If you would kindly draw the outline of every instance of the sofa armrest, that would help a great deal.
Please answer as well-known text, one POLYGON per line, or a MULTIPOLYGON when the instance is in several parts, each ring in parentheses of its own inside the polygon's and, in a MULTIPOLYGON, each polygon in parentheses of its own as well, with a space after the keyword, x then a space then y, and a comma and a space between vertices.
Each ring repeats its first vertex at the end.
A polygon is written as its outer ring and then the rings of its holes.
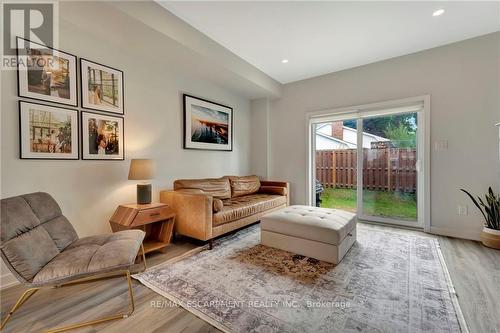
POLYGON ((204 241, 208 240, 212 238, 212 222, 213 200, 212 196, 206 194, 201 190, 184 189, 175 191, 160 191, 160 202, 168 204, 174 211, 176 215, 175 220, 175 230, 180 234, 204 241))
POLYGON ((261 186, 258 193, 269 194, 276 195, 280 195, 284 196, 288 194, 287 189, 286 187, 274 186, 261 186))
POLYGON ((278 194, 285 195, 287 198, 287 206, 290 205, 290 187, 289 182, 279 181, 266 181, 260 180, 261 187, 258 192, 265 193, 260 190, 267 191, 274 191, 274 193, 268 193, 271 194, 278 194), (271 187, 281 188, 281 190, 275 189, 268 189, 271 187), (282 191, 280 192, 282 193, 277 193, 277 191, 282 191))
POLYGON ((288 182, 280 181, 268 181, 260 180, 261 186, 273 186, 284 187, 288 188, 289 187, 289 183, 288 182))

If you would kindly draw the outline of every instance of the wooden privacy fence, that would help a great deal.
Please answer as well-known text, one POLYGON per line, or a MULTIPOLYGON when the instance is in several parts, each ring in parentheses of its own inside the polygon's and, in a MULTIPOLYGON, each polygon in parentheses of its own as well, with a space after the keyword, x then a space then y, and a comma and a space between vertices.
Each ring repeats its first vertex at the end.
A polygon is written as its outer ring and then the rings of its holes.
MULTIPOLYGON (((383 149, 363 149, 363 189, 394 191, 412 192, 416 192, 416 164, 417 158, 416 149, 398 148, 387 148, 383 149)), ((356 188, 357 184, 357 149, 338 149, 336 150, 324 150, 316 151, 316 178, 324 187, 352 188, 356 188)))

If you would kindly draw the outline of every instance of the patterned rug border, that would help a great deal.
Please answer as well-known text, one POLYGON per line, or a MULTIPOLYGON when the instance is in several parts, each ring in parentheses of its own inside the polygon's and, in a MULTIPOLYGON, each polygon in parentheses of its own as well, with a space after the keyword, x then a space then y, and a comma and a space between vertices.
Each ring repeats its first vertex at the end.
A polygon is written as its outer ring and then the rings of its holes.
POLYGON ((144 280, 140 275, 145 272, 149 270, 154 269, 177 262, 200 253, 201 252, 208 249, 208 245, 204 245, 195 248, 179 256, 175 257, 153 266, 147 268, 145 271, 131 275, 131 277, 137 280, 145 286, 160 295, 168 299, 184 309, 189 312, 225 333, 231 333, 231 331, 227 328, 203 313, 191 307, 184 306, 182 301, 178 299, 174 296, 169 293, 164 291, 157 288, 153 285, 144 280))
MULTIPOLYGON (((469 333, 468 326, 462 311, 458 300, 458 296, 454 287, 443 253, 442 253, 440 244, 438 239, 435 238, 435 235, 431 234, 424 233, 412 236, 415 237, 432 238, 434 241, 438 250, 438 256, 440 260, 441 265, 443 269, 449 292, 450 296, 460 327, 461 331, 464 333, 469 333)), ((362 227, 364 229, 369 229, 372 231, 382 231, 382 230, 370 228, 370 226, 373 224, 370 223, 366 224, 358 224, 358 227, 362 227)), ((398 233, 398 230, 394 230, 392 228, 383 230, 383 232, 398 233)), ((407 229, 403 228, 403 230, 411 232, 413 229, 407 229)))
MULTIPOLYGON (((131 276, 136 279, 140 282, 147 287, 160 295, 165 297, 179 306, 203 320, 225 333, 231 333, 233 332, 220 323, 214 320, 208 316, 192 307, 185 306, 182 301, 177 298, 169 293, 159 289, 154 286, 146 281, 137 274, 131 276)), ((158 265, 153 267, 158 267, 158 265)))
MULTIPOLYGON (((198 254, 208 249, 208 245, 204 245, 193 249, 179 256, 175 257, 153 266, 149 267, 145 271, 131 275, 131 277, 137 280, 145 286, 160 295, 168 299, 189 312, 225 333, 233 333, 230 329, 219 322, 206 315, 202 312, 192 307, 185 306, 181 300, 171 294, 156 287, 141 277, 141 274, 152 269, 156 269, 185 259, 198 254)), ((469 333, 468 326, 462 311, 458 300, 458 296, 456 292, 443 254, 441 248, 439 241, 433 235, 422 234, 424 235, 412 235, 412 237, 433 238, 433 242, 435 243, 440 263, 444 273, 449 295, 462 333, 469 333)), ((362 225, 373 232, 380 232, 399 233, 395 230, 384 230, 372 229, 368 226, 362 225)), ((237 231, 236 233, 247 232, 254 228, 260 228, 260 225, 254 226, 237 231)), ((223 242, 225 238, 234 236, 236 234, 231 234, 217 240, 218 247, 223 242)))
POLYGON ((467 324, 459 303, 457 294, 452 281, 444 256, 442 253, 440 244, 438 239, 434 239, 436 246, 441 265, 443 269, 449 292, 453 307, 454 307, 455 313, 457 317, 461 331, 461 332, 465 333, 469 333, 468 326, 467 324))

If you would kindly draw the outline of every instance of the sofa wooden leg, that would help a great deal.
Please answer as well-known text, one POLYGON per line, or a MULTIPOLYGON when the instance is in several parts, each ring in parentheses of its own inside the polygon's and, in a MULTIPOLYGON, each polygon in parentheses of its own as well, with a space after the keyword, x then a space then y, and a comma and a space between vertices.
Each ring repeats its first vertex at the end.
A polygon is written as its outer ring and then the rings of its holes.
POLYGON ((208 243, 209 245, 209 250, 212 250, 213 248, 213 239, 210 239, 208 243))

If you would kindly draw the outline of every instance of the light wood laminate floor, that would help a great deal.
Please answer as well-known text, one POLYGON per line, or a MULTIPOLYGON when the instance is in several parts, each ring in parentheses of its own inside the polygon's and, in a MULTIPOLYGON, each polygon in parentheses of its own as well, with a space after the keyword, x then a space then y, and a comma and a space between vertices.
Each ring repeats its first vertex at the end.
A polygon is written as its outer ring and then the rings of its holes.
MULTIPOLYGON (((469 328, 470 332, 500 332, 500 251, 486 248, 476 242, 437 236, 459 299, 460 304, 469 328)), ((3 332, 38 332, 55 327, 119 312, 128 305, 128 297, 126 280, 120 277, 92 283, 44 290, 37 293, 24 304, 14 315, 3 332)), ((136 303, 136 310, 130 318, 105 323, 80 329, 72 332, 219 332, 218 330, 182 308, 170 305, 168 300, 133 280, 133 286, 136 303)), ((151 266, 180 255, 200 245, 181 239, 169 247, 166 253, 156 253, 148 257, 148 265, 151 266)), ((18 285, 0 291, 1 303, 1 315, 3 319, 25 288, 18 285)), ((390 228, 382 226, 375 226, 363 224, 362 228, 390 228)), ((418 233, 414 230, 405 232, 418 233)))

